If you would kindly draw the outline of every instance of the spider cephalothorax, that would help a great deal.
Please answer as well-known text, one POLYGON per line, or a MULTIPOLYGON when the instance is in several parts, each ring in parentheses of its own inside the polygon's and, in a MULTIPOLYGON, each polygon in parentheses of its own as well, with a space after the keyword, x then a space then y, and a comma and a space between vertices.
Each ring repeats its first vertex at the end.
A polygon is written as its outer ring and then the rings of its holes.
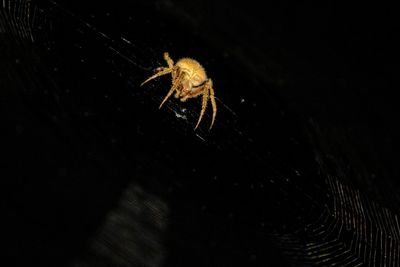
POLYGON ((164 52, 164 57, 169 67, 160 67, 156 69, 156 73, 143 82, 141 85, 157 77, 171 73, 172 77, 172 87, 160 105, 160 109, 167 99, 175 92, 175 98, 179 98, 182 102, 188 99, 202 95, 202 106, 198 121, 194 129, 198 127, 206 109, 209 100, 211 101, 213 113, 210 129, 212 128, 215 120, 217 110, 212 80, 208 78, 204 69, 199 62, 190 58, 181 58, 174 65, 174 61, 170 58, 168 53, 164 52))

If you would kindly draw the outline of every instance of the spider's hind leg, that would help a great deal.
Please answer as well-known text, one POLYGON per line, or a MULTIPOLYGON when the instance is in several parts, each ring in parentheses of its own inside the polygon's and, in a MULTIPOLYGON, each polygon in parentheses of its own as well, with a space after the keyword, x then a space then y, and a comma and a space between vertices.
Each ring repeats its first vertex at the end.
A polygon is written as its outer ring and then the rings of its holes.
POLYGON ((213 88, 213 83, 211 79, 209 79, 204 86, 203 90, 198 92, 191 97, 196 96, 199 94, 203 93, 202 102, 202 107, 198 121, 194 129, 198 129, 197 128, 201 121, 207 107, 208 101, 209 100, 210 100, 212 107, 213 112, 212 116, 212 120, 209 129, 211 129, 214 123, 216 117, 217 109, 215 98, 215 94, 213 88))
MULTIPOLYGON (((200 123, 207 107, 208 102, 209 98, 209 92, 208 88, 204 88, 206 89, 201 93, 203 94, 202 99, 202 106, 198 121, 194 129, 196 130, 200 123)), ((207 85, 208 84, 204 85, 207 86, 207 85)))
POLYGON ((212 106, 213 112, 211 124, 209 128, 210 129, 211 129, 214 123, 216 117, 217 111, 217 107, 215 99, 215 94, 214 92, 212 80, 210 78, 209 82, 210 98, 210 99, 212 106))

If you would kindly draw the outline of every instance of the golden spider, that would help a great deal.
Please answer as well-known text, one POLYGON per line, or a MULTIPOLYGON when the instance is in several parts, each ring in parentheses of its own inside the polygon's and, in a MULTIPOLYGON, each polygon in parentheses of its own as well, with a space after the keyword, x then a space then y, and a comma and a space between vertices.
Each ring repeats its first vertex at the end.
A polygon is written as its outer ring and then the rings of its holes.
POLYGON ((181 58, 175 64, 166 51, 164 54, 164 58, 168 65, 168 67, 160 67, 156 69, 156 73, 143 82, 141 86, 151 80, 160 76, 171 73, 172 77, 172 86, 168 93, 158 108, 161 108, 168 98, 175 92, 175 98, 179 98, 183 102, 190 98, 196 97, 202 94, 202 106, 198 121, 194 129, 197 129, 204 114, 209 100, 211 101, 213 113, 211 124, 209 129, 211 129, 214 123, 217 111, 217 109, 213 87, 213 83, 211 79, 207 77, 205 70, 198 61, 190 58, 181 58))

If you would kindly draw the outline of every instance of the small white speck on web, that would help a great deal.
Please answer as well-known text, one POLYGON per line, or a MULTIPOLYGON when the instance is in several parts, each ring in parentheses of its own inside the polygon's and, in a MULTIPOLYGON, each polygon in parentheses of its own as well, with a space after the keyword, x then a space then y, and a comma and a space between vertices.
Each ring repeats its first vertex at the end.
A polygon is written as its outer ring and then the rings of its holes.
POLYGON ((179 113, 175 111, 175 115, 177 118, 181 118, 182 119, 187 120, 187 119, 186 115, 179 114, 179 113))
POLYGON ((173 110, 175 114, 176 117, 182 119, 187 120, 187 118, 185 114, 183 113, 186 113, 186 109, 185 108, 181 108, 180 110, 180 114, 177 110, 173 110))
POLYGON ((240 103, 244 103, 245 101, 244 97, 243 99, 242 97, 240 100, 240 103))

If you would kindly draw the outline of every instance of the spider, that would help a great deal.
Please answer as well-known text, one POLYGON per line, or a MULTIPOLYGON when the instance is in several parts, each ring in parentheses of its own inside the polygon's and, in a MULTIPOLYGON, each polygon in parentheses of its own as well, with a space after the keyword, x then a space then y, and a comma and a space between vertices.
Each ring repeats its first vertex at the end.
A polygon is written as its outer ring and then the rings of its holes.
POLYGON ((156 69, 156 73, 143 82, 141 86, 151 80, 160 76, 171 73, 172 77, 172 86, 164 99, 158 108, 161 108, 168 98, 175 92, 175 98, 179 98, 183 102, 189 98, 193 98, 202 95, 202 106, 198 121, 194 129, 196 130, 200 123, 207 107, 208 101, 210 100, 212 106, 213 112, 212 120, 209 129, 211 129, 214 123, 217 111, 217 109, 213 87, 213 83, 211 79, 207 77, 205 70, 198 61, 190 58, 181 58, 175 64, 166 51, 163 55, 169 67, 160 67, 156 69))

